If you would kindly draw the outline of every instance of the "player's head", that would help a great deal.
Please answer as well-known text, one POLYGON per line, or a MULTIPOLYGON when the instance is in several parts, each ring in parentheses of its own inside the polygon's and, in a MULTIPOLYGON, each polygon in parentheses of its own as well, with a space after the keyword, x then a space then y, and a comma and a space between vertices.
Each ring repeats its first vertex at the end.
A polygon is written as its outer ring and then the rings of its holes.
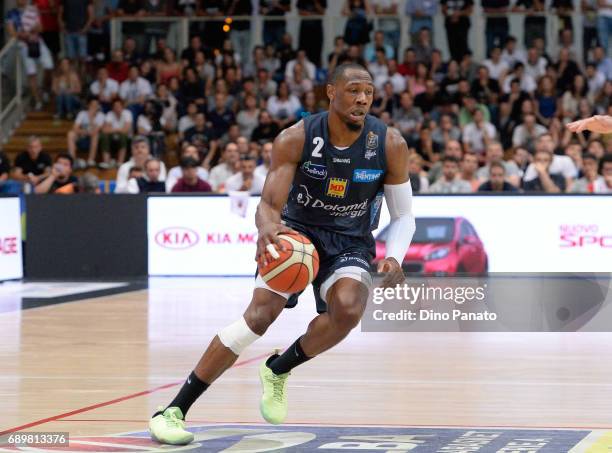
POLYGON ((373 100, 374 90, 373 80, 370 74, 363 66, 353 63, 348 63, 337 66, 333 72, 327 85, 327 94, 330 101, 330 110, 338 116, 346 125, 350 129, 355 130, 359 130, 363 127, 366 115, 369 110, 373 100))

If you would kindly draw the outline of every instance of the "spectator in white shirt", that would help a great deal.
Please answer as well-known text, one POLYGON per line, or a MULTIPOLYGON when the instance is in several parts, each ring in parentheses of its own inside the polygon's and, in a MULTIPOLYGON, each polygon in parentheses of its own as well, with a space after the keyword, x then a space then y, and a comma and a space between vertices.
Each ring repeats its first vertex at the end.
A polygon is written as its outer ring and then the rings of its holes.
POLYGON ((123 103, 121 99, 115 99, 112 104, 112 110, 107 113, 100 140, 103 162, 99 164, 101 168, 107 169, 115 165, 115 162, 111 161, 111 150, 117 151, 117 162, 120 164, 124 162, 127 148, 128 140, 132 133, 133 121, 132 115, 130 111, 124 108, 123 103))
POLYGON ((153 94, 151 83, 146 79, 140 76, 140 71, 137 65, 132 65, 129 70, 127 79, 121 83, 119 90, 119 95, 124 102, 127 108, 132 112, 133 118, 137 118, 142 113, 145 100, 153 94))
POLYGON ((110 110, 112 101, 118 96, 119 90, 119 85, 116 80, 109 78, 108 71, 104 66, 98 69, 96 80, 90 85, 90 93, 98 98, 104 112, 108 112, 110 110))
POLYGON ((525 73, 524 68, 524 64, 520 62, 517 62, 514 67, 512 73, 505 77, 503 85, 503 89, 504 93, 511 93, 511 82, 514 80, 518 80, 520 83, 520 89, 525 92, 531 95, 536 89, 537 85, 534 79, 529 74, 525 73))
POLYGON ((267 110, 279 126, 281 129, 294 122, 296 118, 296 114, 301 105, 299 99, 295 96, 290 94, 287 82, 282 80, 278 85, 277 94, 269 98, 267 104, 267 110))
POLYGON ((221 158, 222 158, 222 162, 211 169, 209 177, 209 182, 214 191, 223 192, 225 187, 225 184, 228 179, 239 171, 239 157, 238 146, 232 142, 228 142, 225 146, 221 158))
POLYGON ((524 63, 526 59, 524 51, 517 49, 517 41, 513 36, 509 36, 506 40, 503 51, 502 50, 501 58, 510 68, 514 67, 517 62, 524 63))
POLYGON ((529 149, 533 149, 533 145, 538 137, 539 137, 547 132, 547 128, 541 125, 536 123, 536 115, 529 113, 525 115, 523 123, 517 126, 514 130, 512 138, 513 147, 525 147, 529 149))
POLYGON ((472 188, 469 182, 459 178, 459 159, 452 156, 445 156, 443 160, 442 169, 442 176, 429 188, 428 193, 435 193, 446 194, 453 193, 468 193, 472 192, 472 188))
POLYGON ((398 95, 406 90, 406 81, 405 77, 398 72, 398 68, 397 61, 393 59, 389 59, 387 63, 388 73, 388 79, 391 83, 393 87, 393 92, 398 95))
POLYGON ((497 135, 497 131, 494 125, 485 120, 483 112, 477 108, 473 114, 473 121, 467 124, 464 128, 462 138, 466 152, 469 152, 477 154, 483 154, 486 147, 489 142, 495 139, 497 135))
POLYGON ((303 69, 304 77, 314 81, 316 77, 316 66, 312 62, 308 60, 305 50, 298 50, 296 58, 288 62, 285 69, 285 80, 289 81, 293 79, 294 71, 294 66, 298 63, 300 63, 303 69))
POLYGON ((490 178, 490 171, 491 165, 495 162, 499 162, 504 168, 505 177, 508 182, 516 187, 520 186, 521 173, 517 164, 513 161, 507 161, 503 160, 504 152, 502 145, 498 141, 493 141, 488 144, 486 151, 485 165, 477 170, 476 176, 481 184, 485 182, 490 178))
POLYGON ((588 94, 589 100, 593 105, 595 100, 599 94, 602 90, 606 82, 606 78, 604 74, 598 70, 594 63, 587 63, 585 70, 588 88, 588 94))
POLYGON ((525 65, 525 73, 529 75, 536 81, 546 74, 547 60, 543 57, 539 55, 538 51, 535 47, 531 47, 528 51, 527 58, 525 65))
MULTIPOLYGON (((115 193, 128 193, 128 182, 130 178, 130 170, 135 167, 144 169, 146 163, 151 157, 149 143, 146 137, 137 136, 132 140, 131 149, 132 158, 120 166, 117 173, 115 193)), ((164 163, 160 162, 159 180, 164 181, 167 175, 167 171, 164 163)))
POLYGON ((262 163, 255 168, 255 174, 261 176, 265 181, 270 166, 271 160, 272 142, 267 142, 262 146, 261 153, 262 163))
POLYGON ((487 67, 489 71, 489 77, 498 81, 502 81, 505 75, 510 68, 510 67, 505 61, 501 59, 501 49, 498 47, 494 47, 491 51, 490 58, 483 61, 483 65, 487 67))
MULTIPOLYGON (((540 136, 536 141, 536 151, 546 151, 552 156, 552 160, 548 169, 549 173, 554 174, 561 174, 564 178, 566 183, 565 186, 570 191, 574 181, 578 174, 578 171, 572 159, 569 156, 553 154, 556 146, 553 137, 548 133, 547 133, 540 136)), ((524 183, 530 181, 538 177, 538 173, 533 163, 530 163, 526 170, 523 179, 524 183)))
POLYGON ((236 191, 247 191, 253 195, 257 195, 261 194, 266 179, 255 173, 256 165, 256 160, 252 157, 248 155, 245 155, 240 158, 240 171, 228 178, 225 184, 225 192, 236 191))
MULTIPOLYGON (((190 158, 198 162, 197 173, 197 177, 203 181, 207 181, 209 177, 209 172, 201 166, 201 160, 198 149, 196 146, 190 144, 186 144, 183 147, 180 158, 181 161, 186 158, 190 158)), ((176 183, 183 175, 181 166, 179 165, 170 169, 166 181, 166 192, 170 193, 176 183)))
POLYGON ((376 57, 374 62, 369 63, 368 69, 371 74, 373 78, 374 85, 377 90, 382 90, 383 85, 387 82, 389 76, 388 71, 387 62, 384 49, 379 47, 376 51, 376 57))
POLYGON ((133 194, 144 193, 155 193, 153 192, 161 193, 165 192, 165 182, 164 182, 161 174, 162 162, 158 159, 153 157, 149 157, 144 164, 144 175, 137 178, 130 178, 127 187, 127 193, 133 194))
POLYGON ((90 98, 87 109, 78 113, 72 128, 67 134, 68 153, 77 161, 76 156, 77 150, 88 151, 87 165, 94 167, 96 164, 95 160, 97 154, 100 130, 104 126, 105 120, 105 115, 100 110, 99 101, 95 98, 90 98))

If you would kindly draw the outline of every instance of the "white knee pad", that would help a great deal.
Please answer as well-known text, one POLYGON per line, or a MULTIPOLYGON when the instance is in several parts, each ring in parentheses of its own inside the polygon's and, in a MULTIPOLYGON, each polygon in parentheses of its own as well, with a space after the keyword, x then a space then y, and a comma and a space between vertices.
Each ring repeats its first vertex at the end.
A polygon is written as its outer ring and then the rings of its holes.
POLYGON ((236 355, 240 355, 244 349, 245 349, 260 337, 249 328, 243 316, 240 319, 229 325, 219 332, 218 336, 223 345, 224 345, 233 351, 236 355))

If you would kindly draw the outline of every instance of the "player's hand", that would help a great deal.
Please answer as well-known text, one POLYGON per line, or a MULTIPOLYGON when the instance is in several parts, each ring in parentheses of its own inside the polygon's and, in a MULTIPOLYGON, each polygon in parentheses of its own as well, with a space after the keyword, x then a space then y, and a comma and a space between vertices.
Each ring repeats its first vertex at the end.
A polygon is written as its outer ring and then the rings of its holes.
POLYGON ((278 223, 269 223, 262 226, 258 231, 257 250, 255 259, 258 263, 261 258, 263 266, 268 265, 267 256, 272 256, 272 258, 276 258, 272 252, 273 249, 276 254, 276 248, 285 251, 277 235, 284 233, 297 233, 296 231, 285 225, 278 223))
POLYGON ((405 280, 404 274, 401 266, 395 258, 390 257, 382 260, 378 263, 377 270, 378 273, 383 273, 387 274, 383 280, 382 287, 393 287, 401 283, 405 280))
POLYGON ((568 123, 566 126, 571 132, 578 133, 583 131, 587 129, 589 125, 592 120, 592 118, 588 118, 568 123))

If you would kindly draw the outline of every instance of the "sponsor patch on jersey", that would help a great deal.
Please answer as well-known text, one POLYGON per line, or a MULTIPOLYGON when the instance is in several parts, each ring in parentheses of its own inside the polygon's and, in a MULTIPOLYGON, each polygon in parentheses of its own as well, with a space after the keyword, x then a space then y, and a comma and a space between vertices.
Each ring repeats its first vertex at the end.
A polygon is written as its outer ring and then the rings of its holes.
POLYGON ((333 160, 333 163, 349 164, 351 163, 351 159, 349 158, 341 158, 333 157, 332 162, 333 160))
POLYGON ((323 180, 327 177, 327 171, 326 166, 318 164, 314 164, 309 161, 304 162, 301 168, 304 173, 311 178, 323 180))
POLYGON ((348 180, 340 178, 330 178, 328 182, 327 191, 327 196, 338 198, 345 198, 346 192, 348 185, 348 180))
POLYGON ((353 179, 352 177, 353 182, 368 183, 374 182, 378 180, 381 176, 383 174, 383 170, 377 169, 355 169, 353 173, 353 179))

